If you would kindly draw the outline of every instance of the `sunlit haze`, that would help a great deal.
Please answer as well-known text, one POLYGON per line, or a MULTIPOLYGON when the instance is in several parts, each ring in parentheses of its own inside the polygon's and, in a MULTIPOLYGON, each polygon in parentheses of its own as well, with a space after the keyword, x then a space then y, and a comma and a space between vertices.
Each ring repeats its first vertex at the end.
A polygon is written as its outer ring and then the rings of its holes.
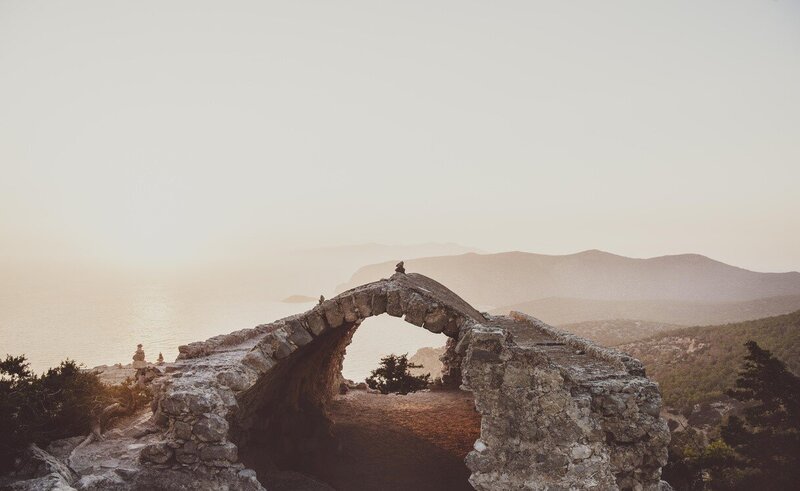
POLYGON ((556 2, 394 2, 0 1, 0 5, 0 260, 5 265, 71 263, 110 269, 201 268, 208 264, 274 260, 287 250, 372 242, 391 244, 450 242, 491 252, 515 250, 560 254, 595 248, 635 257, 692 252, 758 271, 800 270, 800 26, 800 3, 788 1, 556 2))

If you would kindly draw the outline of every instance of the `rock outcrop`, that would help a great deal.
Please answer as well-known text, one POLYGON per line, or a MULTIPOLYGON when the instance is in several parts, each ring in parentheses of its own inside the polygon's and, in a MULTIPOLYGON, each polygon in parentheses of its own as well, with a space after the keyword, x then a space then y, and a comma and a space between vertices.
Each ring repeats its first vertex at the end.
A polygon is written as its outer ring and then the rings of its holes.
POLYGON ((442 347, 439 348, 425 347, 420 349, 409 358, 409 362, 413 363, 417 365, 421 365, 421 368, 413 368, 408 371, 413 375, 419 375, 430 374, 432 380, 442 377, 442 367, 443 363, 441 359, 444 356, 446 348, 442 347))
MULTIPOLYGON (((334 451, 326 407, 338 390, 343 355, 352 335, 365 318, 386 313, 436 333, 444 333, 449 339, 443 361, 443 381, 472 392, 481 420, 481 436, 466 459, 472 485, 479 490, 552 490, 585 489, 660 490, 661 466, 666 463, 669 432, 659 414, 661 400, 657 385, 646 378, 641 363, 626 355, 554 329, 527 315, 491 316, 480 313, 446 287, 420 274, 398 272, 388 279, 364 285, 324 301, 307 312, 270 323, 180 347, 180 358, 156 381, 151 432, 139 439, 119 441, 137 453, 138 461, 123 463, 132 472, 113 473, 114 489, 185 489, 168 485, 180 474, 197 489, 216 489, 222 481, 228 489, 263 490, 256 473, 292 471, 292 464, 313 452, 334 451)), ((77 489, 102 489, 87 484, 77 489)))
POLYGON ((467 458, 467 464, 472 471, 471 482, 478 490, 523 489, 659 489, 661 468, 666 463, 669 432, 665 423, 659 416, 661 401, 657 386, 644 377, 644 370, 638 362, 616 351, 600 348, 582 339, 560 333, 537 320, 523 314, 512 313, 511 318, 489 318, 486 326, 476 327, 461 341, 457 351, 464 351, 464 383, 474 394, 476 405, 482 415, 481 438, 467 458))

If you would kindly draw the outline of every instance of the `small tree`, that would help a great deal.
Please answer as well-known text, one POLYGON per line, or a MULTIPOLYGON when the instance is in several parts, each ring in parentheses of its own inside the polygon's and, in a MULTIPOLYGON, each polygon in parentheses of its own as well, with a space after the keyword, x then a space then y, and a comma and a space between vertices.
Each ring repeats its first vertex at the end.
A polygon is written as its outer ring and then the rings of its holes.
POLYGON ((372 371, 370 376, 365 381, 370 388, 378 390, 383 394, 395 393, 404 395, 413 392, 426 388, 430 382, 430 373, 418 376, 412 375, 409 370, 413 368, 422 368, 422 365, 415 364, 408 361, 407 354, 399 355, 391 354, 382 358, 380 366, 376 369, 372 371))
POLYGON ((748 404, 744 411, 744 419, 733 415, 721 429, 723 439, 737 454, 731 474, 733 483, 725 487, 737 489, 792 489, 800 480, 800 378, 789 371, 783 362, 777 359, 768 351, 761 348, 752 340, 745 344, 748 350, 743 368, 740 372, 734 389, 727 391, 728 395, 748 404))

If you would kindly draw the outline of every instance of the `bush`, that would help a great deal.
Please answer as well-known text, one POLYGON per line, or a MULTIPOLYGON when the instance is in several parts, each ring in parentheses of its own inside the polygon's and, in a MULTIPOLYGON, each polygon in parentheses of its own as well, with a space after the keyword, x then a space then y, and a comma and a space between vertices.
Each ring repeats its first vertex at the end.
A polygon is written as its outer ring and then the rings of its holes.
POLYGON ((0 443, 0 472, 10 469, 16 456, 31 444, 45 445, 54 440, 89 433, 105 407, 115 403, 132 411, 151 398, 146 388, 138 387, 129 380, 117 386, 107 386, 101 383, 96 374, 81 371, 80 367, 74 360, 64 360, 58 367, 52 368, 40 376, 35 375, 30 369, 25 356, 8 356, 0 364, 0 443))
POLYGON ((430 374, 426 374, 419 376, 411 375, 409 369, 416 368, 422 368, 422 365, 415 364, 408 361, 407 354, 399 355, 391 354, 382 358, 380 366, 376 369, 372 371, 370 376, 366 380, 367 385, 371 388, 379 391, 383 394, 395 393, 403 395, 423 389, 427 388, 430 383, 430 374))

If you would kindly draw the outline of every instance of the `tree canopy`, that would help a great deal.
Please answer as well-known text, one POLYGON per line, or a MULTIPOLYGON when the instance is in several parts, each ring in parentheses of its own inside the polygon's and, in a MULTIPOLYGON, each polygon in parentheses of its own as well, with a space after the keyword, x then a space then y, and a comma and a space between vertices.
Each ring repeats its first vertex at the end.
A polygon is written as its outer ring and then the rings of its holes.
POLYGON ((789 371, 784 363, 752 340, 745 343, 747 354, 734 386, 726 394, 746 404, 742 416, 732 415, 720 428, 721 439, 704 446, 700 435, 692 429, 677 434, 670 450, 670 462, 664 470, 664 477, 678 489, 697 490, 731 490, 742 491, 756 489, 784 490, 795 489, 800 479, 800 378, 789 371))
POLYGON ((392 393, 403 394, 403 395, 426 388, 430 382, 430 374, 415 376, 410 373, 410 369, 415 368, 422 368, 422 366, 408 361, 407 354, 399 355, 391 354, 382 358, 380 366, 374 370, 371 371, 371 375, 366 379, 366 383, 370 388, 378 390, 384 394, 392 393))

